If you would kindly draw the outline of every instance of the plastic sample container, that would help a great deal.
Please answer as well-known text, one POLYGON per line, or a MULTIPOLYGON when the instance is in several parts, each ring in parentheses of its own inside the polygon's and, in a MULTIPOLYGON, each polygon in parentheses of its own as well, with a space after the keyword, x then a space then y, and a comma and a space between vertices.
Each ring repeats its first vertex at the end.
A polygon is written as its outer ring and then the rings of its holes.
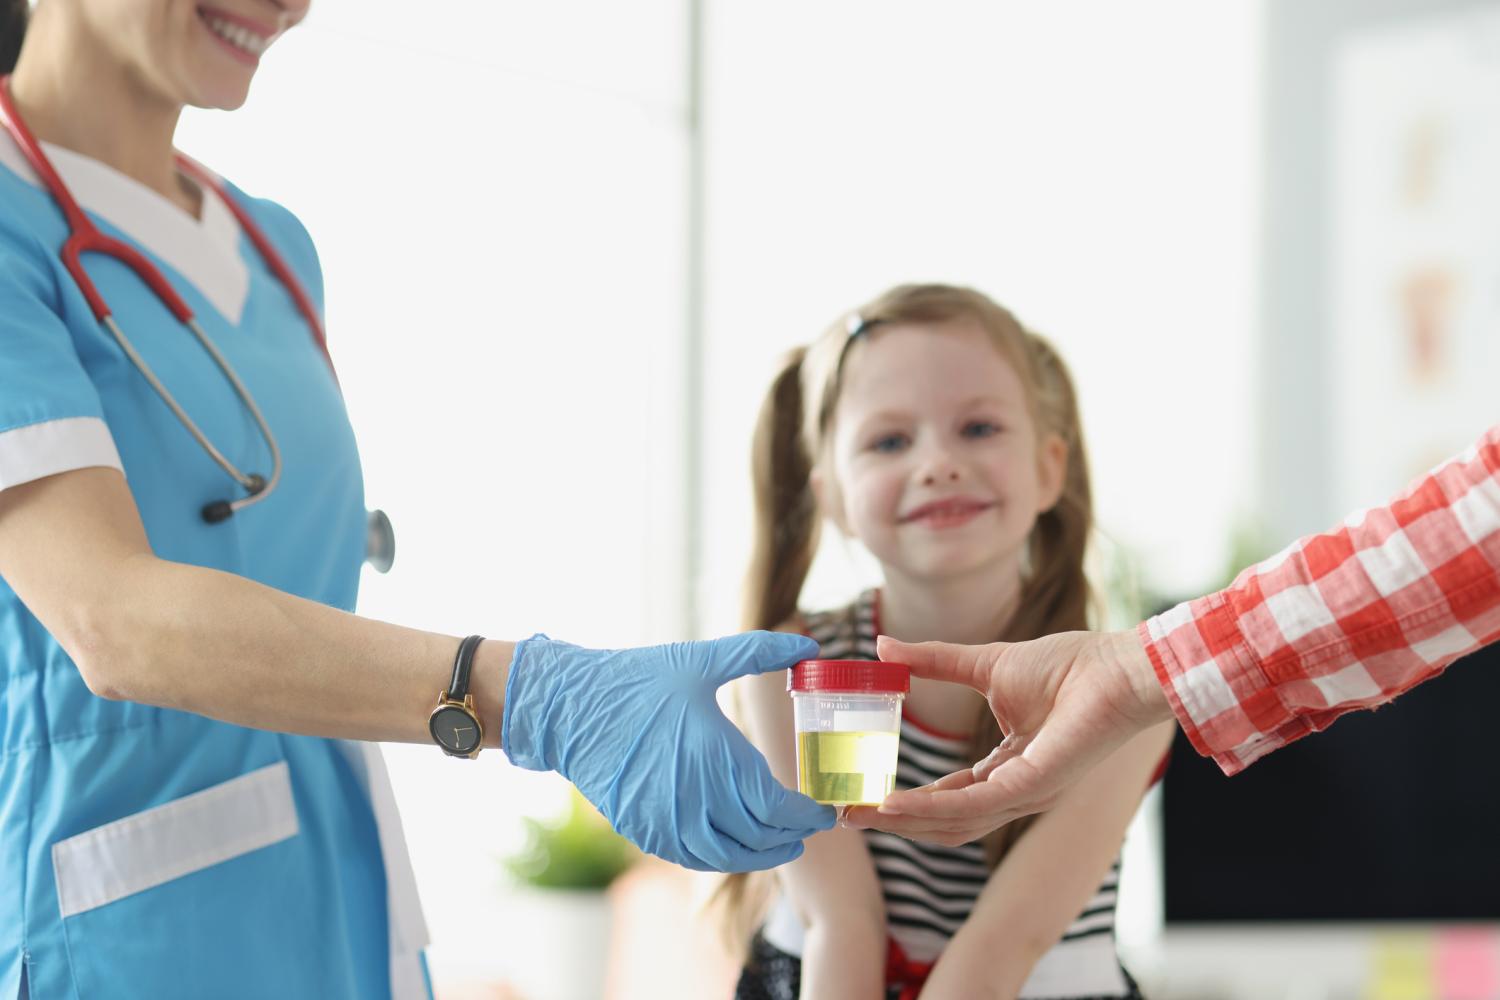
POLYGON ((893 790, 898 758, 902 706, 910 685, 910 670, 905 664, 855 660, 808 660, 797 663, 788 673, 788 689, 793 700, 796 731, 799 791, 820 802, 835 805, 878 804, 893 790))

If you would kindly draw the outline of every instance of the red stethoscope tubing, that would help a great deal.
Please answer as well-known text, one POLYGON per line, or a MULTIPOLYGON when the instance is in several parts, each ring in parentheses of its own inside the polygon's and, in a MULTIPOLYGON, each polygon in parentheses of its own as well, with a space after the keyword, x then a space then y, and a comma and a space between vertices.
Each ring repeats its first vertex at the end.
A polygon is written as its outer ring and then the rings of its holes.
MULTIPOLYGON (((70 229, 60 251, 61 260, 100 324, 110 332, 122 351, 204 451, 247 492, 240 499, 211 501, 201 509, 205 522, 219 523, 243 508, 266 499, 279 483, 282 466, 280 448, 259 406, 232 366, 198 323, 192 311, 157 268, 136 249, 101 232, 80 207, 13 104, 8 76, 0 76, 0 123, 7 130, 63 214, 70 229), (272 466, 270 479, 240 470, 212 443, 142 357, 115 320, 108 304, 81 264, 84 253, 96 253, 113 258, 129 267, 211 356, 256 423, 270 452, 272 466)), ((174 155, 177 168, 203 187, 212 190, 231 212, 308 325, 313 340, 337 385, 337 379, 319 315, 297 278, 256 223, 215 175, 179 153, 174 155)))
MULTIPOLYGON (((248 492, 243 498, 210 502, 202 508, 203 519, 210 524, 222 521, 242 508, 266 499, 279 481, 282 463, 278 444, 257 404, 234 370, 198 324, 191 309, 150 261, 128 244, 103 234, 81 209, 18 112, 10 94, 10 75, 0 75, 0 120, 63 213, 70 229, 59 256, 99 322, 111 332, 126 355, 208 455, 248 492), (211 443, 146 364, 114 320, 108 305, 82 266, 83 253, 98 253, 114 258, 132 269, 177 319, 192 332, 225 375, 259 427, 272 456, 271 479, 241 472, 211 443)), ((176 153, 176 168, 216 194, 232 214, 276 279, 283 285, 303 319, 337 386, 337 378, 320 317, 304 287, 264 233, 218 177, 193 160, 176 153)), ((378 510, 369 513, 368 531, 377 544, 367 546, 367 559, 381 574, 389 571, 395 555, 395 540, 388 516, 378 510)))
MULTIPOLYGON (((99 253, 114 258, 132 269, 181 323, 188 323, 195 315, 157 268, 134 248, 101 232, 80 207, 14 106, 7 76, 0 77, 0 104, 5 126, 65 217, 71 231, 60 252, 61 259, 99 321, 112 315, 109 306, 80 263, 83 253, 99 253)), ((332 371, 333 365, 321 320, 301 283, 260 228, 217 176, 179 152, 175 157, 178 168, 195 181, 211 189, 228 208, 276 278, 283 285, 308 326, 313 339, 332 371)))

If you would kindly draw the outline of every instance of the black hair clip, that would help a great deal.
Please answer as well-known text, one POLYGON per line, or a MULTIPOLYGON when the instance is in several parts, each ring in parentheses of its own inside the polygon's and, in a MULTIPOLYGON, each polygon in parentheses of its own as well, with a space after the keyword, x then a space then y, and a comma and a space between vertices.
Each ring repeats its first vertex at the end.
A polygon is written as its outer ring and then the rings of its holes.
POLYGON ((847 336, 841 348, 835 369, 836 377, 841 377, 844 364, 850 349, 857 339, 882 323, 882 320, 866 320, 856 312, 847 317, 846 324, 847 336))
POLYGON ((883 322, 879 320, 865 320, 858 312, 849 316, 846 322, 847 334, 847 340, 851 341, 883 322))

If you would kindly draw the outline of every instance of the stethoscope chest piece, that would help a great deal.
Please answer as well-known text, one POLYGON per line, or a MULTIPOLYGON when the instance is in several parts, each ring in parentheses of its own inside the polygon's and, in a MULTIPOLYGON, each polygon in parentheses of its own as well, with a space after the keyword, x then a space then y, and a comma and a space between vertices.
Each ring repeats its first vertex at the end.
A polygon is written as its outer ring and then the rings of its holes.
POLYGON ((366 561, 373 569, 383 574, 389 572, 394 562, 396 542, 393 527, 389 518, 383 510, 376 509, 368 512, 367 524, 366 561))

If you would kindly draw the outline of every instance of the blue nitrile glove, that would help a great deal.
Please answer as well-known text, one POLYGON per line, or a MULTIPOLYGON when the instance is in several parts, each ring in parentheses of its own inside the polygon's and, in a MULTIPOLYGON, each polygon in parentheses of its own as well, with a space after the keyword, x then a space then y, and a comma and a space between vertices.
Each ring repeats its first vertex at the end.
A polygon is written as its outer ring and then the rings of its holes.
POLYGON ((506 687, 502 742, 504 752, 515 765, 534 770, 555 770, 576 785, 622 835, 647 852, 694 870, 744 871, 774 867, 799 857, 805 837, 834 825, 835 811, 783 786, 773 776, 765 759, 721 712, 714 695, 720 685, 741 676, 784 668, 818 654, 818 645, 806 636, 754 631, 719 639, 622 650, 586 649, 538 635, 517 644, 506 687))

